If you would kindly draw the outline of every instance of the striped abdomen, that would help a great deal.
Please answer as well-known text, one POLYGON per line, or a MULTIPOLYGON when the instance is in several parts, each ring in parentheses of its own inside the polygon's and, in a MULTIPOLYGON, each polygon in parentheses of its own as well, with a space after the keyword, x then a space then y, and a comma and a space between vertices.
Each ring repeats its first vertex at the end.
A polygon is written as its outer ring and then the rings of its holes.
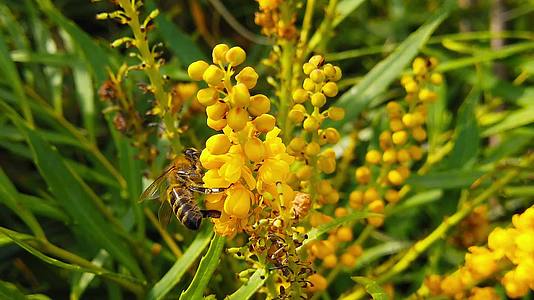
POLYGON ((194 201, 193 195, 191 191, 186 188, 182 188, 182 189, 174 187, 169 198, 170 203, 172 210, 180 222, 189 229, 194 230, 198 230, 201 224, 202 219, 202 215, 198 206, 194 201))

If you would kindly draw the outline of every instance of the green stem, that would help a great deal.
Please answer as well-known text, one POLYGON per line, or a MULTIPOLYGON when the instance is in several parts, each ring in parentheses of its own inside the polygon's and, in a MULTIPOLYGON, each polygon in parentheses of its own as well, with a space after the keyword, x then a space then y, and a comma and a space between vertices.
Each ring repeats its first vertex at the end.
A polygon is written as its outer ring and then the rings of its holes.
POLYGON ((279 114, 278 116, 279 124, 282 130, 282 138, 287 145, 291 137, 292 125, 288 118, 289 107, 293 104, 292 99, 293 62, 295 55, 295 44, 291 41, 284 41, 282 45, 281 72, 281 81, 279 99, 280 103, 279 108, 279 114))

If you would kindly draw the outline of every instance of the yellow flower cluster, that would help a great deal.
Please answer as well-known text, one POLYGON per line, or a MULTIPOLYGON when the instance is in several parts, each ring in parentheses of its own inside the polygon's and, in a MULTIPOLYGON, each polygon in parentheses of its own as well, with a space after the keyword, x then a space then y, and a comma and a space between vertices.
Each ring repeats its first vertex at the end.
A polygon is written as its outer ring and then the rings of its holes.
MULTIPOLYGON (((465 265, 455 272, 443 278, 436 275, 429 277, 425 283, 433 295, 441 294, 457 299, 463 299, 465 291, 470 289, 478 283, 490 278, 495 278, 499 271, 508 270, 500 280, 509 298, 519 298, 528 294, 530 290, 534 290, 534 206, 532 206, 520 215, 514 215, 512 219, 513 226, 509 228, 496 228, 489 234, 487 247, 470 247, 469 252, 465 256, 465 265)), ((499 299, 499 297, 490 297, 489 288, 477 290, 481 296, 471 296, 471 299, 499 299)))
POLYGON ((488 209, 487 205, 482 205, 475 208, 471 214, 459 224, 457 234, 453 235, 453 240, 456 244, 466 248, 486 241, 489 233, 490 225, 488 218, 488 209))
POLYGON ((255 13, 255 23, 262 27, 262 33, 267 36, 277 36, 285 40, 293 39, 297 36, 298 32, 295 26, 296 16, 291 16, 288 18, 284 18, 280 10, 280 6, 283 1, 281 0, 255 0, 258 2, 260 11, 255 13))
MULTIPOLYGON (((426 140, 427 134, 424 126, 427 115, 427 105, 438 97, 429 87, 433 84, 439 84, 443 81, 441 74, 432 71, 437 62, 433 59, 416 58, 412 65, 413 75, 405 75, 400 81, 407 93, 405 98, 406 102, 391 101, 387 103, 386 108, 389 124, 389 128, 380 133, 378 138, 379 142, 377 149, 369 149, 365 156, 365 164, 355 170, 356 180, 360 186, 349 195, 350 206, 355 209, 360 209, 366 206, 371 212, 383 213, 385 205, 384 199, 389 203, 393 204, 399 201, 401 197, 400 191, 405 181, 410 176, 412 163, 423 158, 423 150, 420 145, 426 140)), ((383 217, 368 217, 368 223, 373 226, 378 227, 383 224, 383 217)))
POLYGON ((227 188, 225 193, 206 196, 206 208, 223 211, 220 219, 214 219, 216 233, 227 236, 232 236, 246 228, 252 206, 258 203, 259 194, 267 202, 274 199, 279 207, 289 207, 295 192, 285 183, 289 172, 289 166, 293 161, 293 157, 286 153, 286 147, 278 136, 280 129, 275 126, 276 119, 270 113, 270 99, 263 94, 251 95, 250 90, 255 87, 259 74, 251 67, 243 67, 235 77, 236 68, 246 60, 246 52, 240 47, 230 47, 224 44, 220 44, 214 47, 212 54, 213 65, 201 60, 191 64, 188 69, 189 76, 194 80, 203 80, 208 86, 199 90, 197 94, 198 101, 206 107, 207 125, 213 129, 222 133, 211 136, 206 142, 206 148, 201 152, 200 160, 206 171, 203 180, 206 187, 227 188), (280 203, 282 193, 284 202, 280 203))

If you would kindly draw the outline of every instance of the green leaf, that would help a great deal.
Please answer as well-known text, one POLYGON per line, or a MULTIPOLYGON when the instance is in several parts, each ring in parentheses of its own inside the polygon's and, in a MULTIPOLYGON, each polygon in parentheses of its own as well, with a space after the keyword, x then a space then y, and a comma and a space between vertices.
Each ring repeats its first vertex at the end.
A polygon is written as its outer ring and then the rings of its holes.
POLYGON ((212 226, 204 226, 204 228, 197 234, 195 239, 184 253, 175 263, 171 268, 154 286, 149 292, 146 299, 151 300, 162 299, 182 278, 185 273, 194 263, 208 245, 213 234, 212 226))
POLYGON ((316 228, 311 229, 308 233, 308 238, 304 240, 303 244, 301 247, 318 238, 322 235, 330 231, 336 227, 348 222, 350 222, 374 216, 383 216, 380 214, 372 213, 368 212, 356 211, 349 215, 340 218, 336 218, 330 222, 322 225, 316 228))
POLYGON ((102 215, 95 205, 95 197, 98 202, 98 198, 94 193, 82 180, 79 176, 70 169, 56 150, 42 139, 36 132, 19 124, 20 129, 25 132, 34 157, 34 161, 43 177, 54 195, 56 199, 61 199, 60 203, 64 209, 76 222, 71 227, 78 236, 89 239, 98 247, 106 249, 111 255, 123 264, 139 278, 143 278, 142 272, 127 246, 115 231, 110 230, 110 225, 102 215))
POLYGON ((436 201, 440 199, 443 195, 443 191, 440 189, 434 189, 419 193, 407 199, 402 201, 400 204, 393 206, 390 210, 386 209, 386 215, 391 215, 419 206, 428 204, 436 201))
MULTIPOLYGON (((370 71, 365 76, 357 85, 352 87, 339 98, 336 105, 345 109, 346 113, 345 120, 355 120, 360 113, 367 107, 371 100, 386 90, 387 87, 400 75, 403 70, 417 54, 419 50, 428 40, 431 35, 446 17, 450 11, 454 1, 446 1, 443 8, 438 9, 438 12, 416 31, 411 34, 388 57, 380 62, 370 71)), ((339 127, 343 123, 337 122, 335 126, 339 127)))
POLYGON ((483 131, 482 136, 485 137, 503 132, 509 130, 524 126, 530 124, 534 122, 534 106, 529 106, 518 110, 511 113, 499 123, 483 131))
POLYGON ((19 291, 15 285, 9 282, 4 281, 0 281, 0 299, 21 300, 26 300, 26 296, 21 292, 19 291))
POLYGON ((365 0, 342 0, 337 4, 336 9, 336 15, 332 23, 335 28, 339 23, 340 23, 349 15, 359 7, 365 0))
MULTIPOLYGON (((72 280, 70 297, 68 298, 71 300, 75 300, 80 299, 83 293, 95 277, 95 273, 84 273, 80 274, 76 274, 75 278, 72 280)), ((102 267, 105 261, 107 261, 110 255, 106 251, 101 249, 95 258, 91 261, 95 266, 102 267)))
POLYGON ((371 295, 372 299, 377 300, 387 300, 388 298, 387 294, 385 292, 378 284, 378 283, 373 280, 360 276, 351 277, 354 281, 364 286, 365 290, 371 295))
POLYGON ((416 175, 411 177, 407 179, 407 184, 413 185, 414 187, 421 188, 436 189, 434 188, 444 189, 461 188, 470 186, 474 181, 486 173, 485 172, 476 170, 449 170, 451 171, 437 172, 431 173, 424 175, 416 175))
POLYGON ((257 269, 244 285, 241 286, 237 291, 226 297, 227 300, 246 300, 251 298, 257 291, 260 288, 264 285, 267 279, 268 275, 264 269, 257 269))
POLYGON ((362 255, 358 258, 355 266, 353 271, 360 269, 368 265, 382 257, 397 253, 409 247, 412 243, 401 241, 388 241, 369 248, 366 248, 362 255))
POLYGON ((466 169, 472 166, 479 151, 479 146, 480 142, 479 131, 475 113, 475 109, 478 103, 480 95, 480 91, 475 87, 469 94, 464 102, 459 109, 457 122, 455 132, 454 146, 445 163, 445 169, 466 169))
POLYGON ((186 291, 181 294, 180 299, 202 299, 205 290, 210 280, 213 273, 219 264, 221 254, 226 240, 223 236, 215 235, 211 242, 210 246, 205 256, 202 258, 198 268, 192 281, 186 291))

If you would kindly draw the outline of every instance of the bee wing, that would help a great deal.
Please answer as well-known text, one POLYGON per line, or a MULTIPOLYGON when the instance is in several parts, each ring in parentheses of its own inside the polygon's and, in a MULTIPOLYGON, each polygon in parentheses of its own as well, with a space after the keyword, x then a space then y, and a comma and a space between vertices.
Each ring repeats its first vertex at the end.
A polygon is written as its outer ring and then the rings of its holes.
POLYGON ((172 209, 168 201, 164 201, 163 200, 158 211, 158 219, 160 223, 163 228, 166 228, 170 222, 171 217, 173 213, 172 209))
POLYGON ((171 167, 162 174, 151 184, 147 187, 141 195, 138 201, 138 202, 142 202, 148 199, 149 200, 158 199, 167 187, 169 183, 167 179, 167 177, 170 171, 174 169, 175 168, 171 167))

